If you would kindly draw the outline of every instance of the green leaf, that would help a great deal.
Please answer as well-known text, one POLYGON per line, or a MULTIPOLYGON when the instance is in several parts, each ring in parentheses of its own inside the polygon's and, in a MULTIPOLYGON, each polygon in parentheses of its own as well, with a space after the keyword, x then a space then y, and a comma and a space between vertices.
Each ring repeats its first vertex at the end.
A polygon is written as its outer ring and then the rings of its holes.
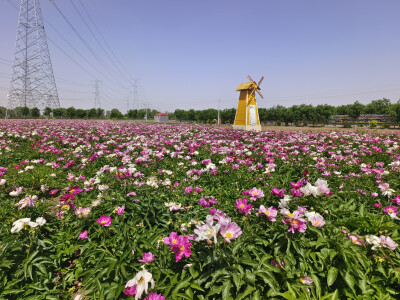
POLYGON ((248 285, 246 289, 242 294, 241 292, 238 296, 237 294, 236 300, 240 300, 244 299, 250 294, 254 291, 255 288, 249 285, 248 285))
POLYGON ((248 270, 246 270, 245 279, 248 282, 252 284, 256 281, 256 277, 255 274, 248 270))
POLYGON ((223 285, 222 292, 222 298, 223 300, 227 300, 230 294, 231 283, 230 280, 226 280, 223 285))
POLYGON ((330 293, 322 297, 321 300, 339 300, 339 293, 337 289, 332 293, 330 293))
POLYGON ((356 294, 355 291, 354 287, 355 281, 354 277, 348 272, 347 271, 343 277, 343 273, 342 276, 348 286, 350 287, 354 294, 356 294))
POLYGON ((330 286, 335 282, 337 277, 338 271, 338 269, 332 266, 329 269, 327 277, 327 285, 330 286))
POLYGON ((172 291, 172 295, 176 294, 180 289, 188 285, 189 281, 193 278, 190 277, 186 279, 185 280, 178 283, 172 291))

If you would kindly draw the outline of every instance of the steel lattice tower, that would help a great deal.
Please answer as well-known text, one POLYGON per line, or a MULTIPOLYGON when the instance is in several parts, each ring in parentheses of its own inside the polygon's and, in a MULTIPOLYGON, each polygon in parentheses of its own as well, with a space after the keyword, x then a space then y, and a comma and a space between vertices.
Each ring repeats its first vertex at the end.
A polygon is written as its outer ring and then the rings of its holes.
POLYGON ((60 106, 57 89, 55 81, 42 17, 39 0, 21 0, 19 15, 14 57, 13 71, 8 98, 8 108, 22 107, 26 106, 30 108, 36 107, 42 109, 46 107, 55 108, 59 108, 60 106))

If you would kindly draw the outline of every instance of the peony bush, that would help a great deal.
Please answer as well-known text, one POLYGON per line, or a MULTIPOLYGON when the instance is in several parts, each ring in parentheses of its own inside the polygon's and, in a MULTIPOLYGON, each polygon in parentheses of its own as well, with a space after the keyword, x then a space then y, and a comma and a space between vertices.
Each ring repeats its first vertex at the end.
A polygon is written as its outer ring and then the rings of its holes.
POLYGON ((248 132, 204 126, 184 125, 161 125, 106 121, 7 120, 0 122, 0 266, 0 296, 5 299, 397 299, 400 293, 399 217, 400 193, 400 137, 395 131, 392 135, 358 132, 248 132))

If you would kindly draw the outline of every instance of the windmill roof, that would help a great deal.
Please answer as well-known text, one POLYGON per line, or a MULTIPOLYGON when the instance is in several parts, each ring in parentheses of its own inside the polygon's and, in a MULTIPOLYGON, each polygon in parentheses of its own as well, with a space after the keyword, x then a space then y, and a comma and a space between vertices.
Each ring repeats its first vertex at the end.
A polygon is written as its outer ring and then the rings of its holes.
POLYGON ((236 89, 236 91, 244 90, 248 89, 252 89, 254 88, 254 84, 251 82, 245 82, 247 83, 243 83, 239 85, 236 89))

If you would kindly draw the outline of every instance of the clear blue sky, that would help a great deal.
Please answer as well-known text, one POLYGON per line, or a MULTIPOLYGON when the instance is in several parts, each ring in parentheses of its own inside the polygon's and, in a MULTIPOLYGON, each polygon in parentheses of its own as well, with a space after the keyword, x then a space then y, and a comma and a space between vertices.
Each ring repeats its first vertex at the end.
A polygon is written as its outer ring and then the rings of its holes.
MULTIPOLYGON (((238 95, 235 89, 240 83, 245 82, 248 74, 258 81, 262 74, 265 78, 261 86, 265 99, 258 101, 260 107, 269 107, 280 104, 286 106, 298 104, 329 104, 336 105, 352 103, 357 100, 363 103, 385 97, 394 102, 400 99, 400 0, 337 0, 333 1, 311 0, 257 0, 249 1, 227 0, 140 0, 82 0, 92 19, 116 55, 132 78, 140 79, 138 85, 140 103, 161 111, 172 111, 177 108, 184 109, 196 109, 217 108, 221 98, 221 108, 236 107, 238 95)), ((58 7, 110 69, 104 70, 49 0, 40 0, 47 34, 54 43, 48 42, 62 108, 71 106, 89 108, 94 106, 94 80, 100 80, 100 102, 106 110, 114 107, 126 112, 129 91, 129 82, 118 76, 118 83, 104 73, 118 72, 104 53, 82 21, 70 0, 54 0, 58 7), (99 70, 94 69, 68 45, 70 44, 99 70), (79 65, 71 61, 57 46, 69 54, 79 65), (58 32, 69 42, 63 41, 58 32), (84 67, 90 74, 86 73, 80 66, 84 67)), ((5 106, 11 72, 17 24, 18 12, 10 3, 19 6, 19 0, 2 0, 0 6, 0 105, 5 106)), ((79 0, 72 0, 84 16, 79 0)))

